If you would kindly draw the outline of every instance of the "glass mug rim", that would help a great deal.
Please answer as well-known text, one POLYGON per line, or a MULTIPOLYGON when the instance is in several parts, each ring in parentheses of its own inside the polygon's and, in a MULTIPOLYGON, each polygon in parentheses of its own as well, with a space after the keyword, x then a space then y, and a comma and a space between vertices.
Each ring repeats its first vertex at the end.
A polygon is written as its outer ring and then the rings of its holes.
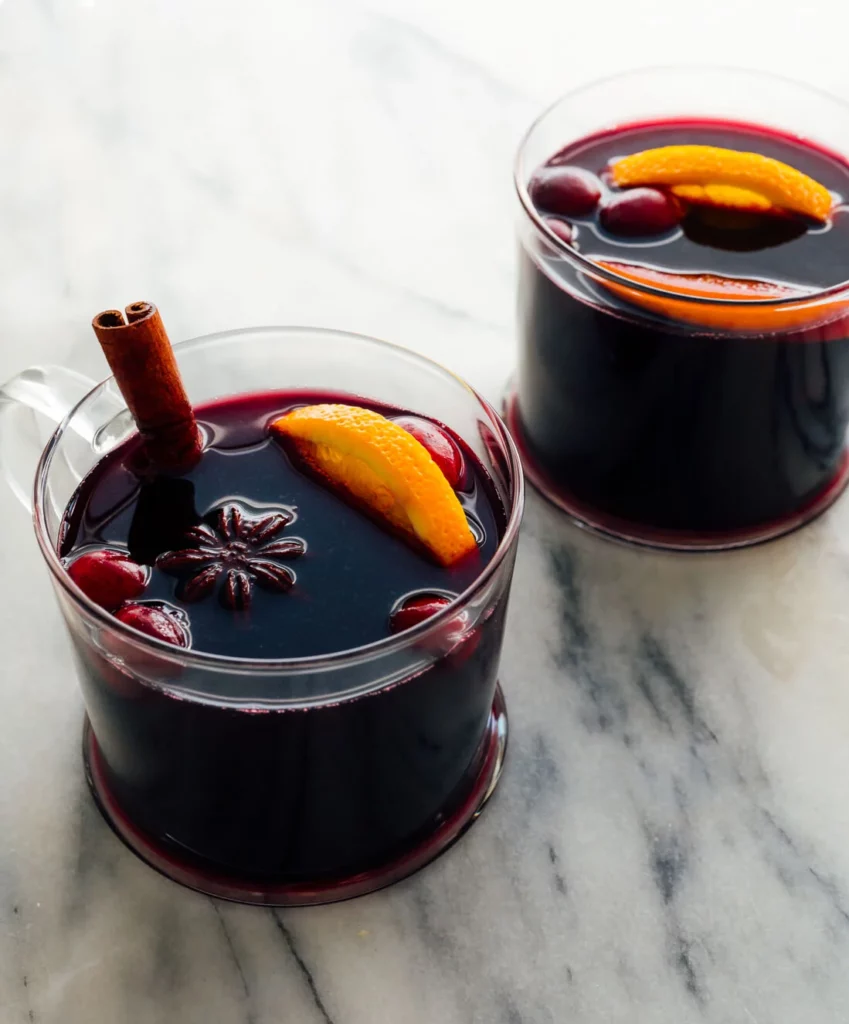
MULTIPOLYGON (((809 305, 816 307, 822 300, 833 299, 844 294, 849 298, 849 279, 828 287, 797 296, 780 299, 736 299, 731 301, 720 298, 688 295, 625 277, 596 263, 566 243, 547 226, 530 198, 525 152, 536 129, 552 114, 562 106, 601 86, 651 74, 704 74, 739 75, 763 81, 781 83, 842 108, 849 118, 849 102, 819 87, 782 75, 730 65, 695 64, 691 65, 668 64, 640 67, 597 78, 561 95, 542 110, 523 134, 517 149, 513 166, 513 182, 523 213, 550 248, 580 271, 590 271, 593 276, 653 297, 669 299, 695 307, 703 306, 729 309, 752 308, 784 310, 803 310, 809 305)), ((849 164, 849 138, 845 159, 849 164)))
MULTIPOLYGON (((80 409, 97 394, 114 382, 114 376, 109 376, 95 385, 69 411, 53 432, 39 458, 34 478, 33 509, 34 531, 43 557, 54 578, 77 608, 139 649, 151 648, 167 653, 170 660, 203 670, 217 669, 233 674, 279 674, 283 672, 315 672, 357 664, 412 646, 450 620, 458 606, 467 604, 493 577, 514 545, 519 531, 524 503, 523 472, 519 455, 511 436, 493 406, 464 380, 438 362, 400 345, 363 334, 330 328, 291 325, 250 327, 212 333, 174 343, 177 355, 215 342, 271 332, 290 336, 307 334, 349 339, 388 349, 439 371, 461 385, 489 416, 506 453, 512 496, 505 531, 491 559, 471 584, 438 613, 400 634, 342 651, 306 657, 282 659, 243 658, 179 648, 158 639, 140 634, 88 598, 70 577, 50 539, 44 514, 48 477, 52 458, 63 435, 80 409)), ((371 692, 389 684, 381 682, 362 692, 371 692)), ((273 703, 288 704, 284 698, 273 703)))

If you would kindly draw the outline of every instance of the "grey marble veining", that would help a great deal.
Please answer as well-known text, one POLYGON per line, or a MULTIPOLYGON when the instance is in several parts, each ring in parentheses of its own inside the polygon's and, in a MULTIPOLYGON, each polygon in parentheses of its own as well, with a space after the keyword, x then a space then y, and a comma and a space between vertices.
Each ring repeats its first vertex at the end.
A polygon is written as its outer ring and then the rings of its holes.
MULTIPOLYGON (((5 1024, 645 1024, 835 1024, 849 1019, 849 498, 796 536, 747 552, 711 557, 662 556, 620 548, 581 533, 530 494, 501 674, 512 718, 509 761, 498 795, 479 823, 445 858, 388 891, 345 904, 302 911, 266 911, 220 903, 178 888, 138 863, 107 830, 85 791, 79 755, 81 711, 64 638, 25 514, 4 493, 0 537, 2 692, 0 696, 0 1023, 5 1024)), ((175 338, 259 323, 316 323, 383 335, 446 362, 494 399, 514 359, 510 162, 519 133, 542 103, 593 74, 686 56, 697 32, 703 57, 788 71, 849 96, 843 51, 848 15, 719 0, 704 9, 611 0, 605 7, 527 0, 520 6, 437 0, 310 1, 6 0, 0 4, 0 221, 0 378, 36 362, 61 361, 96 376, 105 371, 87 325, 93 311, 146 296, 160 303, 175 338)))

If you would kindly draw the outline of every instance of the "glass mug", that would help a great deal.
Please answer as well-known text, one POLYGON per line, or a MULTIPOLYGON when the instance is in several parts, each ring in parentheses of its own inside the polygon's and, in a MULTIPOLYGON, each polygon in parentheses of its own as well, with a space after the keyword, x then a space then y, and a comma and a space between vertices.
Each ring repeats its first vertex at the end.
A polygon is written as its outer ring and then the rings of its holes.
POLYGON ((842 491, 849 477, 846 436, 849 419, 849 292, 845 283, 798 299, 728 301, 692 297, 628 280, 596 264, 549 229, 531 201, 527 184, 538 166, 568 144, 606 129, 644 123, 705 119, 743 123, 799 138, 832 153, 849 154, 849 106, 819 91, 765 74, 732 70, 668 68, 627 73, 588 85, 560 99, 531 126, 518 151, 514 181, 518 198, 520 351, 516 383, 506 401, 507 422, 520 448, 529 481, 583 527, 632 543, 672 549, 726 549, 763 541, 794 530, 828 507, 842 491), (714 324, 727 312, 757 315, 757 331, 694 327, 706 306, 714 324), (650 312, 669 297, 683 313, 674 320, 650 312), (603 284, 628 289, 634 302, 618 301, 603 284))
POLYGON ((508 518, 504 536, 477 580, 442 612, 399 636, 331 655, 284 660, 241 659, 180 649, 135 632, 94 604, 72 582, 56 553, 64 510, 81 480, 103 456, 135 430, 113 377, 97 385, 63 368, 31 369, 0 390, 0 434, 4 472, 16 494, 33 510, 35 531, 71 640, 85 704, 84 755, 87 778, 99 808, 120 838, 144 860, 171 878, 214 896, 267 905, 296 905, 333 901, 372 891, 410 874, 442 852, 475 820, 497 784, 506 749, 507 719, 497 671, 523 502, 522 471, 512 440, 493 409, 459 378, 417 354, 373 339, 326 329, 272 328, 226 332, 175 346, 188 395, 195 406, 224 395, 264 391, 272 380, 296 388, 360 395, 439 419, 463 438, 488 472, 508 518), (42 445, 32 437, 33 422, 59 422, 38 460, 32 492, 32 469, 42 445))

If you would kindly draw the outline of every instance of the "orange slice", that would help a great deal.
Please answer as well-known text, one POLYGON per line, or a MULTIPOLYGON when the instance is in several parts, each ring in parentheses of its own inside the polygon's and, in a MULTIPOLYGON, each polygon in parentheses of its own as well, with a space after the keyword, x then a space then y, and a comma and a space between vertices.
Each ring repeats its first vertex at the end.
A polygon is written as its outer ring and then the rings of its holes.
POLYGON ((805 328, 846 314, 849 310, 845 298, 785 307, 748 305, 753 300, 805 299, 805 292, 787 285, 748 279, 734 279, 718 275, 673 273, 637 265, 597 259, 599 265, 628 280, 673 292, 682 297, 652 295, 624 284, 597 279, 606 288, 621 298, 661 316, 719 330, 771 332, 805 328), (687 297, 723 299, 724 305, 704 305, 687 301, 687 297))
POLYGON ((677 197, 697 205, 706 205, 728 209, 750 212, 770 212, 776 209, 768 199, 756 192, 735 186, 709 184, 705 185, 679 185, 671 187, 670 191, 677 197))
POLYGON ((333 487, 399 532, 421 545, 443 565, 450 565, 478 549, 459 500, 442 472, 423 445, 401 426, 368 409, 340 404, 322 404, 297 408, 271 423, 272 432, 290 443, 309 467, 333 487))
POLYGON ((832 204, 831 194, 823 185, 789 165, 775 159, 758 154, 705 145, 673 145, 646 150, 620 159, 611 166, 613 182, 620 187, 640 185, 681 186, 730 186, 756 194, 770 206, 801 214, 823 222, 828 218, 832 204))

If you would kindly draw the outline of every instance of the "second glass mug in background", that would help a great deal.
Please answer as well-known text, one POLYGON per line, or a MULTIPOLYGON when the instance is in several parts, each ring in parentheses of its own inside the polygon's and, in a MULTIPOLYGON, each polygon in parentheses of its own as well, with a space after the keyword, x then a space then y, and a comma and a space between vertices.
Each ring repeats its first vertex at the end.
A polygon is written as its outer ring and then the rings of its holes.
MULTIPOLYGON (((756 333, 711 331, 667 320, 641 309, 608 302, 594 280, 622 281, 553 234, 534 208, 526 187, 535 169, 563 147, 598 131, 641 122, 707 118, 751 123, 797 136, 836 153, 849 155, 849 106, 816 90, 772 76, 742 71, 668 68, 624 74, 581 88, 558 101, 533 124, 519 149, 514 179, 519 200, 520 281, 519 286, 520 353, 515 388, 507 398, 507 419, 521 449, 528 479, 582 526, 627 542, 677 549, 724 549, 759 542, 792 531, 828 507, 845 487, 849 473, 846 445, 849 401, 849 290, 845 284, 795 300, 729 302, 675 296, 679 306, 724 308, 759 307, 766 327, 756 333), (804 310, 813 325, 793 334, 781 326, 783 318, 804 310)), ((631 290, 664 297, 673 293, 631 282, 631 290)))
POLYGON ((414 872, 451 844, 474 821, 499 780, 506 744, 506 714, 497 671, 523 501, 521 466, 513 443, 493 409, 459 378, 417 354, 369 338, 326 330, 269 328, 223 333, 180 344, 175 348, 189 397, 196 405, 221 396, 266 390, 271 386, 359 395, 441 420, 463 438, 488 472, 506 512, 507 528, 494 556, 474 584, 441 613, 403 634, 350 652, 288 661, 245 660, 185 651, 138 634, 98 607, 73 584, 56 555, 63 513, 79 482, 103 456, 135 429, 113 378, 97 386, 63 368, 26 371, 0 391, 0 436, 5 472, 16 493, 27 502, 40 444, 23 436, 35 413, 51 421, 68 412, 42 453, 35 476, 33 513, 36 533, 73 646, 87 713, 84 747, 87 775, 96 800, 113 829, 140 856, 171 878, 213 895, 253 903, 292 905, 324 902, 367 893, 414 872))

